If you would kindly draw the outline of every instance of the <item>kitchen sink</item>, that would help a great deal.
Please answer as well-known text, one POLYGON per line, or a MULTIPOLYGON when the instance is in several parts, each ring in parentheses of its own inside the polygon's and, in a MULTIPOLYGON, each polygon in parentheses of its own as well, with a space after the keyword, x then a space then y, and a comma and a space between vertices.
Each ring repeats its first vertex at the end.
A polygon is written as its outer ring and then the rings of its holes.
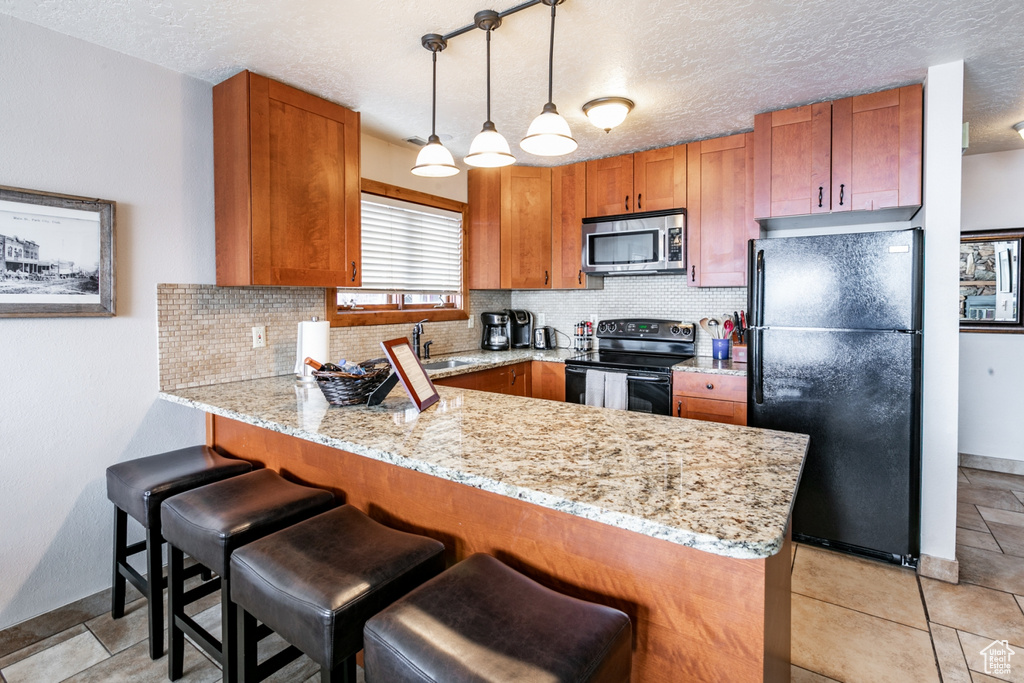
POLYGON ((423 368, 429 370, 449 369, 473 364, 473 361, 451 360, 447 360, 445 361, 440 361, 423 364, 423 368))

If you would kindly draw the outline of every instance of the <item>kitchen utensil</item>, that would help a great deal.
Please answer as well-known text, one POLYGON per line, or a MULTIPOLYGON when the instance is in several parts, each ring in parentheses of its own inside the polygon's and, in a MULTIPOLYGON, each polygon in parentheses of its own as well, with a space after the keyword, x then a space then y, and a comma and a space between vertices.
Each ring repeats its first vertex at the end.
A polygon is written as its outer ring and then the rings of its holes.
POLYGON ((727 318, 723 324, 723 339, 729 339, 732 335, 735 326, 732 320, 727 318))
POLYGON ((700 320, 699 324, 704 331, 710 335, 711 333, 708 324, 709 319, 705 317, 700 320))
POLYGON ((715 339, 720 339, 720 322, 716 319, 712 318, 707 320, 707 328, 715 339))

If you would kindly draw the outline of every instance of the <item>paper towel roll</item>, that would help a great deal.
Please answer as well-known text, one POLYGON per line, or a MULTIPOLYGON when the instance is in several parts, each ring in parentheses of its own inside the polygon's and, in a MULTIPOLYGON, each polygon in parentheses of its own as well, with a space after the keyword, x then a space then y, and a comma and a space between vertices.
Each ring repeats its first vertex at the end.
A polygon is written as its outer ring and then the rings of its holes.
POLYGON ((305 358, 309 357, 321 363, 329 362, 329 338, 330 326, 329 321, 320 321, 315 318, 310 321, 303 321, 298 323, 298 333, 297 340, 295 373, 301 381, 314 381, 312 374, 313 369, 304 363, 305 358))

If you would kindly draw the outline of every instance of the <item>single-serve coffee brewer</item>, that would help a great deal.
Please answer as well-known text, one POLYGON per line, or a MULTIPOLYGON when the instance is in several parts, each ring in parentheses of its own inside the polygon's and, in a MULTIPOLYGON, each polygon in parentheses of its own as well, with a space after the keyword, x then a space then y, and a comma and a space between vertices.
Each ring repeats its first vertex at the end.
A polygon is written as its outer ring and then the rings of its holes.
POLYGON ((500 351, 509 350, 511 344, 509 315, 505 310, 496 312, 482 312, 481 317, 482 329, 481 348, 485 350, 500 351))

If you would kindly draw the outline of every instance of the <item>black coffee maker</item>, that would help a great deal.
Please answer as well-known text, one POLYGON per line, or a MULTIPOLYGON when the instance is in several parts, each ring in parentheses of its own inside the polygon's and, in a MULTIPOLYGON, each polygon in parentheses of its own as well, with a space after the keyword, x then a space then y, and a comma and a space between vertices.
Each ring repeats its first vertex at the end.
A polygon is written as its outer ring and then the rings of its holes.
POLYGON ((528 310, 506 309, 509 320, 509 332, 511 348, 531 348, 533 341, 533 315, 528 310))
POLYGON ((481 317, 482 329, 481 348, 485 350, 500 351, 509 350, 511 345, 509 316, 506 310, 496 312, 482 312, 481 317))

